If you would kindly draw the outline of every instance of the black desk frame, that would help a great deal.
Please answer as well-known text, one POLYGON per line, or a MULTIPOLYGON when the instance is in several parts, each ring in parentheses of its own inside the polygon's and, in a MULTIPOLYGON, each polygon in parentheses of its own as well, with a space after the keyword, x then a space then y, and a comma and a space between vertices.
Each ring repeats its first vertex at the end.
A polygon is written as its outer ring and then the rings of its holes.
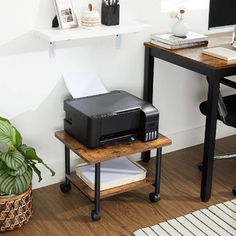
MULTIPOLYGON (((201 62, 195 61, 180 55, 174 54, 166 50, 156 47, 150 47, 149 45, 145 45, 145 57, 144 80, 144 87, 143 96, 146 101, 153 103, 153 88, 154 66, 154 58, 162 59, 163 60, 182 67, 206 76, 208 83, 208 104, 206 117, 205 134, 204 144, 203 161, 203 165, 201 187, 201 192, 200 196, 202 201, 207 202, 211 198, 212 180, 214 159, 215 139, 216 134, 217 112, 219 93, 220 81, 224 79, 223 77, 227 76, 236 75, 236 67, 215 68, 201 62)), ((150 158, 150 152, 146 152, 142 154, 142 159, 147 162, 150 158)))

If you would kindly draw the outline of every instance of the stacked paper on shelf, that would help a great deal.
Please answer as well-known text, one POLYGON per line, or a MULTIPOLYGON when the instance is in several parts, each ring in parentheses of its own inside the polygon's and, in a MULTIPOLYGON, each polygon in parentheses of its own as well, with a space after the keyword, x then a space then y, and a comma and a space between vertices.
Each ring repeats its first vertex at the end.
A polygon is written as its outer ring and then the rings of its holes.
MULTIPOLYGON (((140 181, 146 178, 146 169, 137 163, 131 161, 127 158, 126 157, 122 157, 120 158, 119 158, 107 161, 101 163, 101 177, 100 181, 101 181, 100 189, 101 191, 112 188, 120 186, 138 181, 140 181)), ((94 190, 95 180, 95 169, 94 165, 93 165, 81 164, 83 165, 78 165, 76 168, 76 173, 90 188, 94 190)))
POLYGON ((152 34, 151 37, 151 43, 168 49, 175 49, 191 47, 196 46, 200 46, 207 45, 208 43, 208 37, 204 35, 193 32, 189 32, 186 36, 187 37, 177 37, 170 33, 168 34, 152 34))

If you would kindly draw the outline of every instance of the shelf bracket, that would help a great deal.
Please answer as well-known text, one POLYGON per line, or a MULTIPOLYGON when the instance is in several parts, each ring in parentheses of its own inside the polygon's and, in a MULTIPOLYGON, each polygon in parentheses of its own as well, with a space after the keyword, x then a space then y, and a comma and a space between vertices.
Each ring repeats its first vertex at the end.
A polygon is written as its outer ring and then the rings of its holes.
POLYGON ((56 43, 54 42, 50 42, 49 45, 49 56, 50 58, 54 58, 56 53, 56 43))
POLYGON ((122 40, 122 36, 120 35, 116 35, 116 47, 117 51, 119 49, 121 49, 122 40))

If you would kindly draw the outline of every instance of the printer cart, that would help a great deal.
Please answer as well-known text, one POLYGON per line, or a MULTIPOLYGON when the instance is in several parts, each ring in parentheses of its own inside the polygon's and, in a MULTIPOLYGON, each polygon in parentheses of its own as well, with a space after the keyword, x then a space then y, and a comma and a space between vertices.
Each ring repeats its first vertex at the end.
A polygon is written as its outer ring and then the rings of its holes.
POLYGON ((149 198, 151 202, 156 202, 160 200, 160 184, 161 162, 161 153, 162 147, 167 146, 171 144, 171 140, 164 136, 159 134, 159 139, 147 142, 143 142, 138 140, 132 141, 126 141, 120 142, 116 144, 94 149, 89 149, 68 134, 64 131, 57 131, 55 135, 65 146, 65 181, 60 186, 61 192, 66 193, 71 190, 71 183, 76 187, 86 196, 94 203, 94 208, 91 212, 91 218, 94 220, 98 220, 101 218, 100 209, 100 199, 106 198, 111 196, 150 185, 154 185, 154 192, 149 194, 149 198), (153 150, 153 149, 157 149, 156 160, 156 171, 155 176, 151 176, 147 172, 147 177, 143 180, 102 191, 100 191, 100 163, 104 161, 110 160, 116 158, 142 152, 153 150), (93 190, 86 185, 75 173, 70 171, 70 150, 72 151, 84 160, 87 164, 95 164, 95 190, 93 190))

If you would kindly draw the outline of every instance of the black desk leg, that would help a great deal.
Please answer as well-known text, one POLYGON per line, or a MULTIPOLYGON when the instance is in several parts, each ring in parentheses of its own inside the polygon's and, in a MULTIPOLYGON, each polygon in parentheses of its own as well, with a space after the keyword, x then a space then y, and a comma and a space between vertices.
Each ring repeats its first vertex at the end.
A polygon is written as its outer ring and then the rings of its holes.
POLYGON ((68 180, 67 175, 70 175, 70 150, 66 145, 65 148, 65 182, 60 185, 60 188, 63 193, 66 193, 70 191, 71 189, 71 187, 69 179, 68 180))
MULTIPOLYGON (((154 67, 154 58, 155 57, 151 56, 151 50, 149 47, 145 47, 145 56, 144 75, 144 84, 143 99, 148 102, 153 103, 153 85, 154 67)), ((142 159, 142 161, 147 162, 150 160, 150 151, 146 151, 148 152, 143 152, 141 157, 142 159)))
POLYGON ((101 218, 100 209, 100 163, 96 163, 98 164, 95 164, 95 208, 96 209, 92 210, 91 214, 91 218, 95 221, 100 219, 101 218))
POLYGON ((149 198, 151 202, 156 202, 160 200, 160 191, 161 175, 161 162, 162 148, 158 148, 160 149, 157 149, 156 159, 155 182, 155 190, 154 192, 149 194, 149 198))
POLYGON ((208 78, 208 97, 207 112, 206 116, 205 139, 204 143, 203 164, 202 176, 201 189, 201 200, 205 202, 206 202, 210 199, 211 195, 212 182, 213 168, 214 160, 215 138, 216 133, 217 113, 217 107, 219 95, 219 86, 220 78, 219 78, 211 77, 213 78, 208 78))

